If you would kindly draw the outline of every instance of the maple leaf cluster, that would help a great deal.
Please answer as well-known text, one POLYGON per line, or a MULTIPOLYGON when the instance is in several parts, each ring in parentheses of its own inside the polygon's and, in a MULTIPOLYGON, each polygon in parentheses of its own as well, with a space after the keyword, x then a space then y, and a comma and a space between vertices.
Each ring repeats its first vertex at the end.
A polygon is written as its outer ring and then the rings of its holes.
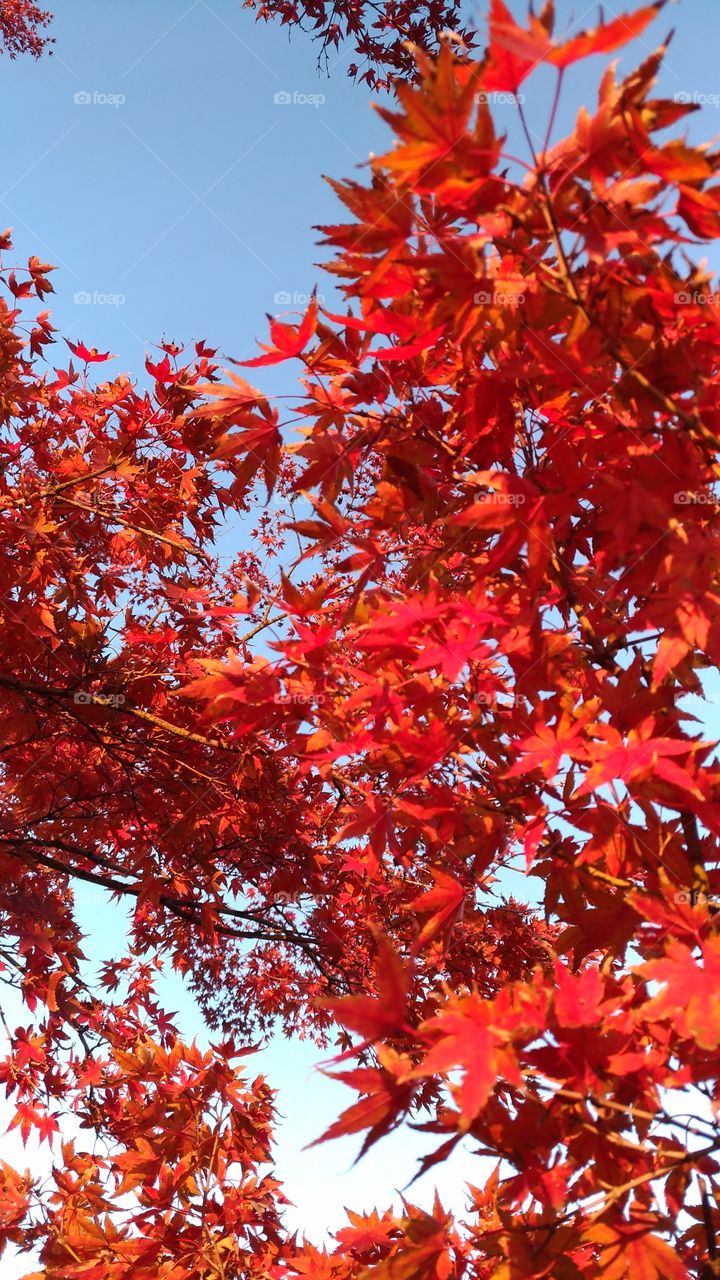
POLYGON ((720 767, 686 700, 703 700, 719 659, 720 316, 697 243, 720 238, 720 154, 667 135, 695 106, 654 96, 664 45, 620 83, 611 67, 568 139, 535 143, 517 92, 538 64, 563 70, 641 34, 664 6, 655 3, 564 41, 554 37, 552 3, 520 28, 502 0, 492 0, 487 53, 414 51, 418 83, 398 82, 395 109, 382 108, 396 145, 372 163, 370 181, 334 184, 351 220, 321 229, 349 307, 339 316, 311 304, 296 323, 273 321, 253 368, 300 360, 303 386, 288 417, 241 374, 220 372, 212 348, 165 345, 147 367, 151 390, 93 375, 111 356, 77 342, 64 369, 45 364, 54 335, 47 311, 27 317, 50 289, 48 264, 3 268, 0 337, 3 568, 0 703, 4 740, 0 846, 3 979, 19 989, 25 1025, 10 1028, 1 1075, 22 1138, 65 1139, 49 1185, 0 1165, 0 1241, 39 1251, 42 1278, 329 1280, 707 1280, 718 1271, 720 1008, 718 1003, 720 767), (468 1140, 496 1165, 458 1222, 442 1207, 350 1216, 327 1250, 287 1235, 271 1163, 272 1096, 264 1080, 248 1084, 239 1066, 251 1032, 279 1025, 338 1048, 334 1073, 357 1097, 324 1136, 362 1135, 362 1151, 408 1120, 428 1135, 427 1170, 468 1140), (127 954, 93 981, 84 954, 83 893, 101 891, 130 908, 127 954), (186 975, 216 1040, 207 1053, 184 1043, 156 993, 163 963, 186 975), (494 91, 517 95, 529 159, 508 156, 489 107, 494 91), (253 525, 251 548, 228 560, 216 542, 224 518, 245 515, 253 525))
POLYGON ((385 0, 380 5, 370 0, 295 0, 244 0, 245 7, 256 10, 258 20, 278 20, 282 25, 296 26, 308 31, 319 46, 318 64, 330 70, 332 54, 336 55, 344 41, 352 41, 357 60, 348 65, 348 74, 376 90, 389 88, 396 77, 414 78, 417 70, 414 48, 430 53, 437 52, 443 38, 450 36, 468 47, 474 45, 474 32, 462 23, 461 5, 455 0, 385 0))
POLYGON ((38 58, 52 41, 44 32, 51 19, 51 13, 42 9, 31 0, 0 0, 0 51, 4 51, 12 58, 24 53, 28 53, 38 58))

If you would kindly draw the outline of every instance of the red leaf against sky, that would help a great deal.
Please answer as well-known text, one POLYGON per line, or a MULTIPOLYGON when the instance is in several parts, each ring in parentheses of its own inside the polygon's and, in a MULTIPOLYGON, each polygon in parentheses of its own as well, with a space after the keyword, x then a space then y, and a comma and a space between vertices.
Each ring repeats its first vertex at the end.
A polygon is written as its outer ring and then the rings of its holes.
POLYGON ((431 868, 431 873, 436 886, 408 904, 407 909, 420 916, 428 916, 418 935, 417 945, 421 947, 442 932, 447 937, 461 913, 464 897, 464 890, 456 879, 439 868, 431 868))
POLYGON ((301 355, 316 330, 318 309, 316 298, 312 297, 301 323, 297 326, 282 323, 269 316, 271 338, 273 345, 259 344, 266 354, 241 362, 244 367, 255 367, 273 364, 301 355))
POLYGON ((89 364, 108 361, 113 358, 109 352, 103 353, 98 352, 97 348, 88 348, 83 342, 73 343, 66 339, 69 348, 84 363, 89 364))
POLYGON ((322 1007, 334 1013, 343 1025, 360 1034, 365 1044, 401 1033, 407 1024, 410 971, 386 938, 380 934, 376 936, 377 952, 375 963, 375 982, 376 996, 350 996, 339 1000, 323 1001, 322 1007))
MULTIPOLYGON (((42 1280, 267 1277, 576 1280, 703 1276, 720 1235, 720 1152, 711 1108, 720 1074, 717 931, 720 765, 702 730, 720 659, 718 501, 720 329, 710 269, 690 241, 717 238, 719 153, 671 132, 695 105, 656 96, 662 50, 619 83, 610 69, 565 139, 553 107, 515 132, 548 141, 512 156, 493 118, 493 90, 515 90, 541 62, 560 84, 565 67, 644 32, 659 3, 559 40, 548 1, 521 26, 502 0, 491 3, 489 53, 479 59, 451 38, 430 58, 454 6, 401 0, 378 15, 319 0, 312 13, 323 49, 356 38, 372 77, 407 76, 383 116, 396 141, 357 181, 333 184, 348 221, 322 229, 349 315, 318 314, 315 298, 296 324, 273 319, 257 367, 300 357, 304 377, 291 404, 216 368, 213 348, 164 342, 147 364, 147 391, 125 376, 95 383, 91 366, 110 356, 74 342, 69 366, 47 374, 49 267, 37 258, 0 269, 0 477, 3 764, 0 836, 0 958, 23 1015, 8 1026, 0 1083, 21 1138, 56 1138, 72 1114, 74 1141, 53 1142, 53 1172, 42 1186, 0 1168, 0 1244, 37 1249, 42 1280), (420 1169, 442 1164, 465 1136, 498 1170, 457 1224, 440 1206, 369 1216, 324 1252, 287 1234, 272 1166, 273 1095, 262 1079, 246 1083, 240 1059, 274 1028, 334 1045, 356 1099, 325 1135, 363 1134, 364 1149, 409 1118, 432 1145, 420 1169), (128 945, 94 977, 83 950, 94 894, 127 909, 128 945), (162 966, 188 985, 218 1044, 206 1052, 183 1042, 157 991, 162 966), (666 1105, 682 1089, 682 1118, 666 1105)), ((292 0, 264 0, 262 12, 294 22, 310 9, 292 0)))

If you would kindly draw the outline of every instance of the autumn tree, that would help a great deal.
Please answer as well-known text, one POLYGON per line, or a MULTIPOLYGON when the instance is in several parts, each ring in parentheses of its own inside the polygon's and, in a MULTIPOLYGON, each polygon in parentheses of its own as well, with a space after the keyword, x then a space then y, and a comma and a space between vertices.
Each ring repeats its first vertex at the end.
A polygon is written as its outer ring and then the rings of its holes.
MULTIPOLYGON (((4 750, 0 842, 3 981, 19 990, 25 1020, 6 1023, 9 1050, 0 1072, 14 1110, 11 1127, 45 1141, 79 1123, 92 1137, 63 1147, 65 1166, 52 1193, 5 1167, 5 1239, 29 1247, 42 1242, 47 1277, 89 1266, 98 1249, 98 1221, 128 1275, 154 1274, 180 1252, 190 1274, 242 1220, 236 1198, 277 1236, 263 1179, 256 1197, 235 1186, 229 1167, 267 1161, 270 1100, 262 1081, 250 1092, 233 1072, 235 1045, 276 1024, 326 1037, 332 1019, 315 1001, 362 989, 373 968, 372 887, 359 866, 339 900, 333 840, 340 828, 341 771, 330 788, 278 753, 274 733, 258 733, 249 748, 225 727, 208 728, 199 700, 184 695, 190 678, 213 653, 219 666, 230 642, 262 684, 265 658, 252 653, 268 628, 298 611, 290 566, 279 582, 270 579, 280 516, 257 515, 256 548, 225 562, 213 542, 224 513, 248 511, 257 472, 290 497, 294 463, 282 455, 276 411, 261 398, 238 439, 228 426, 237 406, 215 382, 214 353, 201 343, 188 355, 169 342, 146 367, 152 390, 142 393, 123 375, 105 383, 92 376, 111 355, 73 342, 64 368, 45 367, 43 357, 55 337, 43 300, 51 290, 48 265, 32 258, 24 270, 7 266, 0 338, 2 353, 3 660, 0 679, 4 750), (104 891, 131 908, 128 956, 93 979, 82 949, 88 896, 104 891), (154 991, 163 964, 184 973, 218 1039, 217 1051, 203 1059, 182 1041, 154 991), (159 1238, 148 1196, 160 1216, 175 1208, 177 1225, 159 1238), (222 1186, 222 1207, 206 1208, 212 1184, 222 1186), (140 1186, 135 1216, 127 1211, 127 1194, 140 1186), (189 1180, 170 1179, 166 1169, 177 1166, 189 1180), (104 1222, 115 1203, 121 1225, 104 1222), (154 1108, 158 1117, 152 1139, 147 1125, 154 1108)), ((531 923, 520 909, 497 908, 464 960, 494 992, 502 974, 524 972, 538 955, 531 923), (526 935, 529 953, 518 962, 513 940, 526 935)), ((433 876, 421 867, 389 887, 397 946, 411 947, 414 923, 403 909, 433 876)), ((275 720, 304 719, 302 695, 273 689, 275 720)), ((306 582, 318 608, 325 596, 322 573, 306 582)), ((241 1232, 231 1258, 244 1257, 241 1232)))
POLYGON ((232 658, 195 685, 214 718, 248 740, 272 723, 273 680, 304 693, 303 724, 284 723, 286 746, 311 775, 342 784, 337 848, 344 878, 360 859, 379 905, 394 884, 427 865, 437 886, 410 904, 418 932, 406 960, 380 949, 376 997, 358 996, 328 1006, 374 1060, 341 1075, 361 1096, 330 1133, 364 1132, 371 1143, 420 1105, 436 1107, 428 1126, 440 1144, 426 1168, 467 1135, 498 1162, 497 1174, 475 1196, 464 1233, 441 1213, 365 1221, 343 1231, 326 1273, 389 1276, 684 1276, 715 1272, 718 1037, 714 1013, 717 766, 683 699, 704 694, 698 671, 717 665, 717 306, 708 272, 689 261, 693 243, 720 235, 716 152, 657 137, 694 107, 652 96, 663 49, 620 83, 606 71, 596 111, 582 110, 573 136, 561 141, 535 142, 524 116, 529 152, 522 174, 492 127, 492 94, 515 94, 538 63, 563 70, 593 52, 610 52, 646 28, 661 7, 653 4, 565 42, 553 40, 551 5, 524 30, 495 2, 487 57, 421 59, 422 88, 398 87, 399 111, 385 113, 397 145, 372 165, 372 182, 337 185, 353 221, 323 230, 338 253, 331 267, 355 305, 350 314, 319 319, 315 341, 277 325, 258 364, 302 353, 308 387, 295 490, 313 508, 292 523, 310 563, 320 557, 342 611, 297 606, 298 632, 262 669, 267 692, 232 658), (490 996, 474 976, 460 988, 457 957, 467 955, 478 906, 519 858, 542 888, 547 957, 490 996), (423 981, 429 962, 438 966, 434 996, 423 981))
POLYGON ((304 387, 289 411, 235 372, 221 372, 204 343, 188 354, 169 344, 148 364, 152 390, 90 376, 109 356, 77 343, 63 369, 44 365, 53 333, 46 312, 24 318, 50 287, 44 263, 6 269, 0 352, 4 477, 2 900, 5 978, 19 987, 26 1025, 10 1026, 3 1077, 19 1129, 46 1137, 77 1122, 47 1185, 5 1165, 0 1220, 5 1240, 40 1251, 43 1280, 314 1276, 321 1280, 685 1280, 717 1274, 720 1022, 716 1011, 718 766, 685 701, 718 664, 718 304, 696 243, 720 237, 719 155, 662 134, 695 108, 653 95, 664 47, 620 83, 611 68, 568 139, 553 138, 564 69, 593 53, 610 53, 645 30, 662 6, 655 3, 566 40, 554 38, 552 4, 521 29, 501 0, 493 0, 487 54, 415 52, 420 85, 398 84, 396 110, 383 110, 397 144, 372 164, 371 181, 336 184, 351 221, 322 229, 349 304, 346 316, 309 309, 296 323, 274 321, 253 368, 299 359, 304 387), (273 1105, 265 1082, 245 1083, 236 1053, 276 1021, 337 1045, 339 1074, 358 1097, 326 1137, 356 1132, 366 1147, 408 1118, 428 1132, 427 1169, 467 1138, 497 1165, 457 1223, 441 1208, 350 1217, 330 1254, 282 1234, 282 1193, 266 1170, 273 1105), (127 957, 92 984, 75 899, 90 885, 134 906, 127 957), (182 1043, 154 988, 162 960, 186 974, 216 1038, 207 1054, 182 1043), (555 69, 559 89, 537 144, 520 102, 523 81, 542 63, 555 69), (508 155, 491 117, 493 93, 516 95, 528 155, 508 155), (249 517, 254 549, 223 560, 216 537, 225 515, 249 517), (518 867, 528 878, 524 903, 506 887, 518 867))
POLYGON ((50 42, 50 38, 44 33, 51 20, 51 14, 29 0, 0 0, 0 51, 4 51, 12 58, 26 52, 38 58, 50 42))

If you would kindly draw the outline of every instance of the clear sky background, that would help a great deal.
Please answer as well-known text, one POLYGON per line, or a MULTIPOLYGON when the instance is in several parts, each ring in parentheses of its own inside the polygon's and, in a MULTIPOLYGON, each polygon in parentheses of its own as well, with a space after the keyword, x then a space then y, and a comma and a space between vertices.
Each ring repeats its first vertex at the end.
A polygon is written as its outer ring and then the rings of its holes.
MULTIPOLYGON (((236 0, 57 0, 54 55, 37 63, 25 59, 0 65, 0 118, 3 123, 0 222, 14 227, 18 262, 35 253, 56 265, 53 321, 63 335, 118 354, 114 368, 143 378, 145 354, 164 336, 184 343, 201 337, 237 360, 253 354, 256 337, 265 337, 265 313, 301 308, 315 283, 331 310, 342 305, 330 281, 314 264, 323 259, 313 224, 343 220, 342 209, 321 176, 354 177, 369 153, 387 149, 390 134, 370 106, 370 94, 345 76, 353 54, 349 46, 331 61, 329 77, 317 69, 317 47, 306 33, 258 23, 236 0)), ((277 1170, 296 1206, 288 1220, 316 1240, 343 1221, 342 1207, 386 1207, 412 1175, 415 1156, 427 1147, 407 1131, 387 1139, 353 1170, 348 1171, 358 1145, 354 1139, 302 1152, 355 1096, 340 1086, 329 1087, 313 1070, 320 1054, 306 1044, 277 1040, 254 1063, 277 1087, 284 1120, 278 1131, 277 1170)), ((667 95, 695 94, 705 107, 688 128, 694 139, 720 134, 720 77, 717 61, 718 0, 671 2, 649 32, 621 53, 621 69, 628 70, 651 52, 673 24, 678 28, 660 86, 667 95)), ((82 905, 96 959, 121 948, 124 912, 92 898, 82 905)), ((568 130, 582 101, 592 105, 603 59, 595 58, 570 71, 557 127, 568 130)), ((461 1153, 437 1174, 442 1196, 456 1208, 463 1206, 462 1180, 483 1181, 485 1170, 468 1154, 461 1153)), ((541 140, 548 112, 551 80, 543 69, 527 90, 529 122, 541 140)), ((558 29, 572 31, 596 22, 597 6, 558 0, 558 29)), ((167 997, 189 1035, 201 1032, 197 1012, 179 985, 170 983, 167 997)), ((292 369, 264 370, 255 381, 270 393, 293 391, 292 369)), ((527 154, 510 106, 496 112, 509 133, 511 149, 527 154)), ((429 1174, 411 1192, 420 1202, 429 1203, 435 1179, 429 1174)), ((485 4, 467 9, 482 31, 485 4)), ((28 1268, 4 1265, 6 1280, 28 1268)), ((509 0, 518 18, 526 11, 522 0, 509 0)), ((620 11, 616 0, 603 6, 608 17, 620 11)), ((15 1158, 14 1137, 8 1140, 8 1158, 15 1158)))

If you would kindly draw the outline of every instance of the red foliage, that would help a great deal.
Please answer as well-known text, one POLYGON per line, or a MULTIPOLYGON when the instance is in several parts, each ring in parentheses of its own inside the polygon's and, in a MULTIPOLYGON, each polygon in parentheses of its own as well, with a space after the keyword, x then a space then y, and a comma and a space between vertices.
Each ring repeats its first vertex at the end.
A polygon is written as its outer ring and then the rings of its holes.
POLYGON ((350 304, 348 317, 318 316, 314 302, 296 326, 274 324, 257 366, 298 358, 305 367, 298 443, 264 394, 236 375, 219 385, 213 352, 200 345, 190 360, 168 344, 144 395, 123 378, 93 386, 86 367, 109 359, 78 343, 70 367, 45 377, 33 359, 53 337, 44 312, 21 347, 22 300, 49 288, 44 264, 9 273, 0 342, 4 540, 2 703, 4 754, 0 911, 19 954, 2 953, 29 1010, 2 1070, 20 1131, 50 1136, 71 1108, 93 1140, 65 1147, 49 1193, 5 1165, 0 1172, 0 1224, 7 1240, 41 1247, 44 1280, 313 1276, 313 1280, 708 1280, 717 1270, 720 1035, 717 914, 720 769, 685 702, 720 658, 718 509, 720 330, 711 279, 688 259, 697 238, 720 237, 719 155, 663 134, 693 107, 651 96, 663 50, 619 84, 606 72, 596 113, 582 110, 573 135, 531 156, 522 174, 495 132, 488 99, 543 62, 555 67, 617 47, 648 24, 658 4, 563 43, 553 42, 551 4, 523 31, 495 0, 487 56, 419 58, 422 85, 398 87, 399 111, 385 113, 398 145, 374 162, 370 185, 337 184, 352 221, 323 229, 350 304), (239 1085, 226 1039, 252 1019, 333 1036, 356 1100, 325 1135, 364 1134, 364 1149, 410 1116, 441 1143, 423 1162, 430 1168, 467 1137, 498 1166, 458 1224, 442 1208, 350 1217, 330 1254, 283 1237, 276 1184, 254 1172, 267 1158, 271 1103, 264 1084, 239 1085), (135 904, 127 958, 91 987, 73 895, 91 883, 135 904), (223 1043, 206 1055, 180 1043, 152 988, 160 957, 184 972, 223 1043), (258 517, 255 548, 224 566, 214 542, 220 515, 258 502, 257 480, 281 502, 258 517), (538 886, 525 907, 508 895, 509 872, 538 886))
POLYGON ((416 69, 413 46, 427 52, 437 51, 442 36, 451 33, 470 48, 474 42, 473 32, 462 24, 461 6, 456 0, 384 0, 380 5, 371 0, 245 0, 245 7, 257 10, 257 19, 277 19, 284 25, 297 26, 310 32, 320 46, 319 64, 331 68, 331 54, 336 54, 344 40, 352 41, 357 60, 349 65, 348 74, 373 88, 387 88, 396 76, 413 77, 416 69))
POLYGON ((0 0, 0 51, 6 51, 11 58, 26 52, 38 58, 51 41, 42 31, 51 21, 51 15, 30 0, 0 0))

